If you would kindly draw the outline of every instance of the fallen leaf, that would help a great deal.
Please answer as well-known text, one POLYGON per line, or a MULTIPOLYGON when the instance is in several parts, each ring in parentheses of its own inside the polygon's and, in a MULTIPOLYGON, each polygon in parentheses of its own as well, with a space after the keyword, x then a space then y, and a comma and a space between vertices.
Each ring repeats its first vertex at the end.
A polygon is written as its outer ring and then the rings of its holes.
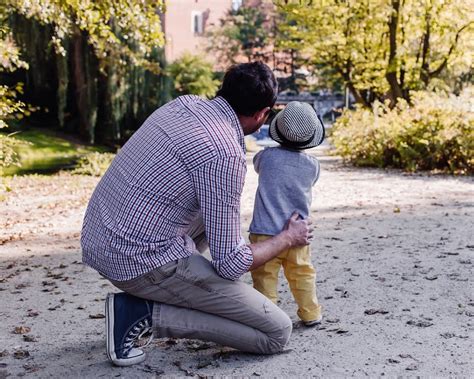
POLYGON ((191 371, 183 367, 182 368, 182 363, 179 361, 174 361, 173 363, 179 370, 183 371, 186 375, 187 376, 194 376, 195 374, 191 371))
POLYGON ((204 360, 206 361, 202 361, 198 363, 196 367, 199 369, 201 369, 209 366, 212 365, 212 361, 210 360, 204 360))
MULTIPOLYGON (((158 367, 153 366, 146 364, 145 363, 144 368, 141 368, 141 370, 146 372, 153 373, 158 376, 160 376, 165 373, 164 372, 164 371, 158 367)), ((138 368, 140 368, 139 365, 138 368)))
POLYGON ((101 319, 105 318, 105 315, 100 313, 99 314, 91 315, 89 315, 89 318, 92 319, 101 319))
POLYGON ((43 368, 44 368, 44 366, 37 364, 24 364, 23 367, 28 373, 31 373, 36 372, 43 368))
POLYGON ((427 321, 421 321, 411 320, 406 322, 408 323, 406 324, 419 327, 429 327, 435 324, 432 323, 427 321))
POLYGON ((455 337, 456 335, 455 333, 447 332, 446 333, 442 333, 440 334, 442 337, 447 339, 455 337))
POLYGON ((30 327, 22 326, 18 326, 14 328, 13 333, 16 334, 25 334, 30 332, 31 330, 31 328, 30 327))
POLYGON ((37 338, 35 336, 29 335, 23 335, 23 338, 25 342, 38 342, 37 338))
POLYGON ((16 350, 13 354, 14 358, 17 359, 24 359, 30 357, 30 355, 29 351, 19 349, 21 350, 16 350))
POLYGON ((364 311, 364 314, 368 315, 381 314, 388 314, 389 312, 385 310, 381 309, 368 309, 364 311))

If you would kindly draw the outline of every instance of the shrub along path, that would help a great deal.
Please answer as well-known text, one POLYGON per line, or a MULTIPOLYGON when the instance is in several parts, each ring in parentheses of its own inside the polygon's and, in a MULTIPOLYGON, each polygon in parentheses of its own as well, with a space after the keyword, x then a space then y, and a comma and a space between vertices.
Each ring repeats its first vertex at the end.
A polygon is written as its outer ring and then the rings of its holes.
MULTIPOLYGON (((468 376, 474 371, 472 358, 474 302, 472 278, 474 242, 472 238, 473 215, 472 198, 474 183, 473 178, 405 174, 401 172, 370 169, 356 169, 343 166, 337 158, 321 157, 323 174, 314 190, 313 217, 317 226, 312 258, 318 270, 318 295, 324 307, 324 321, 320 328, 306 329, 297 323, 294 304, 283 279, 280 284, 281 306, 296 323, 287 353, 270 357, 242 354, 213 344, 196 341, 157 340, 147 349, 148 357, 145 363, 129 368, 114 368, 106 361, 104 335, 104 296, 114 288, 95 272, 80 263, 79 233, 87 200, 97 182, 96 178, 63 174, 48 177, 30 176, 13 178, 9 184, 11 190, 0 204, 2 211, 0 222, 0 378, 8 376, 55 377, 152 377, 157 374, 176 376, 200 376, 221 375, 286 377, 305 376, 379 376, 383 375, 468 376)), ((250 165, 242 205, 244 231, 249 224, 257 178, 250 165)))

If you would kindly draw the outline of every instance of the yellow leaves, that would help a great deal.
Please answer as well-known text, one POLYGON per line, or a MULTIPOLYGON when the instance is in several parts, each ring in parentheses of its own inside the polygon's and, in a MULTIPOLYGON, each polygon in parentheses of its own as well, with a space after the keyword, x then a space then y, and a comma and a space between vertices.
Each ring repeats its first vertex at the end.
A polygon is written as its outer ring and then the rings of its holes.
POLYGON ((473 89, 468 89, 459 96, 437 94, 433 92, 412 92, 412 106, 402 101, 392 110, 385 104, 376 102, 372 110, 359 107, 354 111, 344 111, 331 130, 331 139, 336 149, 335 153, 359 165, 400 167, 410 171, 425 169, 444 169, 451 172, 468 173, 473 171, 474 127, 474 112, 471 103, 473 89))
MULTIPOLYGON (((57 54, 65 55, 66 51, 62 45, 64 38, 73 34, 79 29, 88 33, 89 41, 100 59, 118 54, 130 57, 137 62, 143 61, 153 49, 164 46, 164 37, 161 28, 161 22, 158 10, 163 7, 163 0, 103 0, 99 1, 81 0, 8 0, 11 10, 35 19, 44 24, 53 25, 54 35, 51 41, 57 54), (120 39, 120 35, 125 35, 129 38, 120 39)), ((0 66, 6 66, 2 53, 2 47, 0 42, 0 66)))
POLYGON ((0 39, 0 72, 5 71, 11 72, 18 68, 28 68, 28 64, 20 59, 20 52, 13 39, 13 37, 11 34, 7 34, 4 39, 0 39))

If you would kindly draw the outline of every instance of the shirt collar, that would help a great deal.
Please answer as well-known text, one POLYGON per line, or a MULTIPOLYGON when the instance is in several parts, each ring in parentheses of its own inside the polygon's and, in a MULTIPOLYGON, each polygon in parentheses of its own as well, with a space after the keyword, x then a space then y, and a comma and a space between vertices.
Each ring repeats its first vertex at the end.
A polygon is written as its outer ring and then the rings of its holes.
POLYGON ((235 131, 238 143, 240 144, 242 148, 244 153, 246 153, 246 150, 243 130, 239 121, 237 115, 233 109, 227 101, 222 96, 218 96, 211 100, 211 101, 226 117, 229 120, 232 127, 235 131))

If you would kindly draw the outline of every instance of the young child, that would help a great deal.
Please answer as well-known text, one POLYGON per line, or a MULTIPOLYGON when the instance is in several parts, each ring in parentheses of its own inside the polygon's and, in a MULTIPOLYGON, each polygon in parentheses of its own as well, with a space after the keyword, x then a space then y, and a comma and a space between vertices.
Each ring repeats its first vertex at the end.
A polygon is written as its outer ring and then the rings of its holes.
MULTIPOLYGON (((308 218, 312 199, 312 187, 319 178, 320 165, 317 159, 304 153, 304 149, 314 147, 322 143, 325 134, 324 125, 310 104, 293 101, 270 122, 269 136, 281 146, 267 148, 255 155, 253 162, 255 170, 259 175, 259 179, 255 202, 253 217, 249 230, 251 243, 261 242, 280 232, 295 210, 303 218, 308 218)), ((310 246, 288 249, 275 258, 251 272, 255 289, 262 293, 276 304, 278 298, 277 289, 279 271, 282 266, 298 308, 297 314, 306 326, 318 325, 322 319, 322 310, 316 295, 315 270, 311 262, 310 246)))

